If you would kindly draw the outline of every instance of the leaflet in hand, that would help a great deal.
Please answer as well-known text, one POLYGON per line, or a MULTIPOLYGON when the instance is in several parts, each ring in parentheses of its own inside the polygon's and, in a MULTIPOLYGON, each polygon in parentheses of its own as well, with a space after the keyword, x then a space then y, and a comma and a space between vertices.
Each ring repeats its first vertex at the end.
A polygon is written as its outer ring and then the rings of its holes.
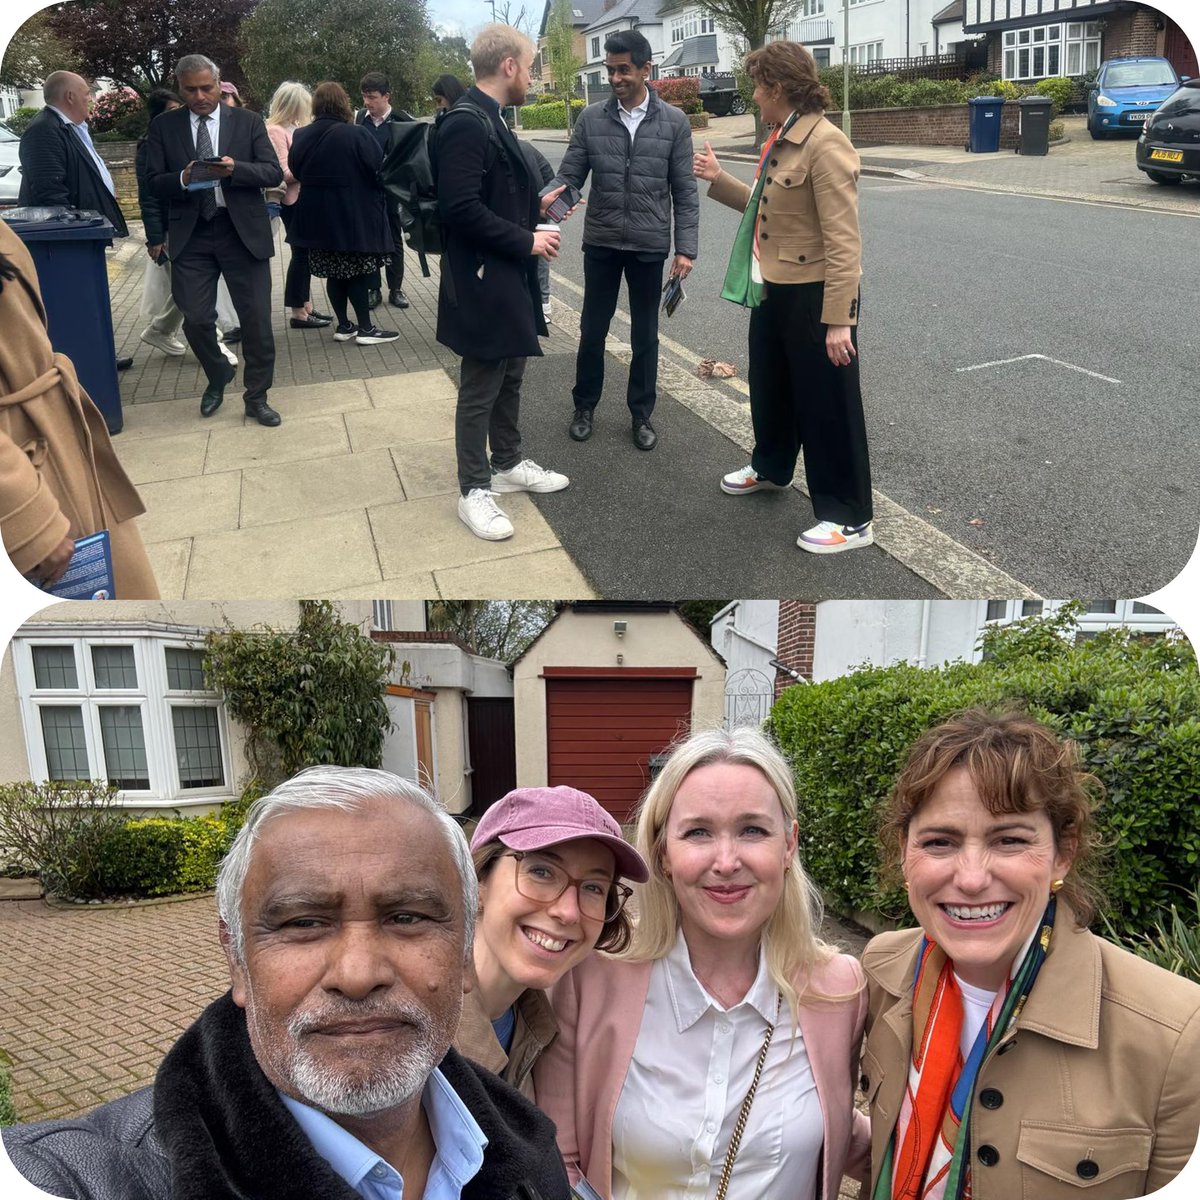
POLYGON ((572 1186, 572 1200, 603 1200, 598 1192, 585 1177, 581 1176, 579 1180, 572 1186))
MULTIPOLYGON (((192 163, 189 182, 186 186, 186 190, 191 191, 211 189, 216 188, 220 180, 211 170, 211 163, 207 160, 197 160, 192 163)), ((220 158, 212 161, 219 164, 220 158)))
POLYGON ((681 275, 672 274, 663 289, 662 309, 666 312, 667 316, 671 317, 682 302, 686 300, 686 294, 683 290, 681 275))
POLYGON ((113 576, 110 535, 108 530, 102 530, 97 533, 75 540, 75 549, 64 575, 53 584, 41 586, 41 590, 60 598, 71 600, 99 600, 116 598, 113 576))

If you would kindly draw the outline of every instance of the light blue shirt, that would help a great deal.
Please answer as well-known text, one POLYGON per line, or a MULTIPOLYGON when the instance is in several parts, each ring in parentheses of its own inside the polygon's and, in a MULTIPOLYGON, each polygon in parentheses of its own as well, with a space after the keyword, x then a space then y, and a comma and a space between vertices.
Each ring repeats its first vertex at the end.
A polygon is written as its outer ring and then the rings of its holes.
POLYGON ((90 136, 87 121, 75 123, 65 114, 54 106, 48 105, 62 120, 73 129, 89 155, 102 179, 110 193, 115 194, 114 182, 107 166, 96 150, 90 136))
MULTIPOLYGON (((460 1200, 463 1187, 481 1170, 487 1138, 439 1069, 434 1069, 422 1094, 422 1104, 428 1119, 436 1150, 424 1191, 425 1200, 460 1200)), ((280 1092, 280 1097, 318 1153, 365 1200, 402 1200, 404 1189, 401 1174, 374 1151, 325 1114, 280 1092)))

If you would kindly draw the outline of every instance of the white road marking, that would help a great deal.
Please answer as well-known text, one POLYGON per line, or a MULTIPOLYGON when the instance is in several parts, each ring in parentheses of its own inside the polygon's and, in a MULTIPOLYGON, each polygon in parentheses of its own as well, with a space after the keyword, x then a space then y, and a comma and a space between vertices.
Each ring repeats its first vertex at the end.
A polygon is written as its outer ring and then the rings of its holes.
MULTIPOLYGON (((915 574, 929 582, 949 598, 977 599, 983 595, 1040 599, 1038 593, 930 523, 910 512, 878 490, 872 489, 876 545, 915 574)), ((667 360, 659 363, 663 387, 672 397, 748 453, 754 440, 748 404, 727 394, 718 384, 728 385, 748 397, 749 387, 740 379, 702 380, 694 374, 694 366, 701 358, 695 351, 660 335, 660 342, 687 365, 687 370, 667 360)), ((578 338, 578 311, 556 300, 554 328, 573 337, 578 338)), ((629 364, 633 348, 610 333, 606 348, 618 361, 629 364)), ((553 271, 553 284, 582 298, 583 287, 553 271)), ((793 488, 807 497, 801 461, 793 488)), ((628 327, 630 317, 619 307, 615 315, 628 327)))
POLYGON ((1077 365, 1060 360, 1038 353, 1033 353, 1003 360, 996 360, 955 369, 959 373, 967 372, 1030 360, 1041 360, 1114 384, 1121 384, 1120 380, 1095 372, 1077 365))

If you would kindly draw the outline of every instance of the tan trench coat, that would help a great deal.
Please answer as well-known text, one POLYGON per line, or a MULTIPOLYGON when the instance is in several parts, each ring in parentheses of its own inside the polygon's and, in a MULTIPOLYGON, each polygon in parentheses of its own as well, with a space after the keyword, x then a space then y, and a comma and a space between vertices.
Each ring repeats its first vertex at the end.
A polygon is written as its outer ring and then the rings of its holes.
POLYGON ((47 336, 46 318, 32 260, 22 241, 0 220, 0 251, 17 270, 17 278, 5 281, 0 296, 0 526, 6 551, 19 572, 26 575, 69 535, 75 539, 108 528, 111 537, 116 594, 119 599, 157 599, 157 585, 133 518, 146 510, 118 460, 100 412, 80 386, 70 359, 55 353, 47 336))
MULTIPOLYGON (((1158 1190, 1182 1170, 1196 1146, 1200 1115, 1200 986, 1155 966, 1075 925, 1072 912, 1061 903, 1050 950, 1022 1012, 1000 1045, 980 1067, 971 1117, 972 1200, 1125 1200, 1158 1190)), ((863 958, 870 998, 862 1085, 871 1105, 873 1172, 878 1172, 905 1090, 912 1035, 911 985, 921 930, 881 934, 868 944, 863 958)))
POLYGON ((454 1045, 461 1054, 498 1075, 532 1101, 536 1102, 532 1073, 534 1064, 558 1033, 558 1026, 547 995, 540 990, 528 989, 519 996, 515 1004, 516 1022, 510 1052, 506 1054, 495 1034, 476 988, 464 996, 463 1012, 454 1045))
MULTIPOLYGON (((861 261, 861 240, 858 217, 857 188, 860 166, 858 154, 843 133, 820 112, 800 115, 785 136, 777 140, 765 165, 765 178, 758 211, 760 266, 764 281, 789 284, 824 281, 822 323, 842 326, 857 324, 861 261)), ((710 186, 708 196, 742 212, 748 206, 753 189, 724 170, 710 186)))

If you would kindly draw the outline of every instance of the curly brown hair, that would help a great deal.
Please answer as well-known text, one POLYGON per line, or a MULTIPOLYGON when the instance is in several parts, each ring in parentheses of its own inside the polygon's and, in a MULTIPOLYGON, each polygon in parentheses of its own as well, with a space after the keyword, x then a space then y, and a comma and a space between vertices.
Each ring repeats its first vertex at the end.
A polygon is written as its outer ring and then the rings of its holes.
MULTIPOLYGON (((617 954, 626 949, 632 940, 632 922, 626 905, 614 916, 606 920, 595 946, 596 950, 617 954)), ((472 855, 478 880, 483 883, 494 868, 496 863, 509 849, 500 841, 491 841, 473 851, 472 855)))
POLYGON ((990 814, 1044 812, 1050 820, 1057 849, 1073 856, 1060 896, 1068 902, 1081 929, 1091 924, 1102 898, 1096 876, 1099 839, 1092 822, 1093 809, 1104 793, 1098 779, 1082 769, 1076 743, 1059 738, 1048 726, 1021 712, 996 713, 980 707, 963 711, 925 733, 911 748, 884 810, 880 827, 885 879, 899 883, 901 853, 913 817, 951 770, 965 768, 990 814))
POLYGON ((830 106, 830 92, 820 81, 816 64, 812 55, 802 44, 792 41, 774 41, 750 52, 744 60, 744 68, 755 84, 767 88, 779 87, 797 113, 801 114, 822 111, 830 106))
POLYGON ((348 94, 340 83, 333 81, 323 81, 314 89, 312 97, 313 118, 330 117, 347 122, 352 122, 354 115, 348 94))

